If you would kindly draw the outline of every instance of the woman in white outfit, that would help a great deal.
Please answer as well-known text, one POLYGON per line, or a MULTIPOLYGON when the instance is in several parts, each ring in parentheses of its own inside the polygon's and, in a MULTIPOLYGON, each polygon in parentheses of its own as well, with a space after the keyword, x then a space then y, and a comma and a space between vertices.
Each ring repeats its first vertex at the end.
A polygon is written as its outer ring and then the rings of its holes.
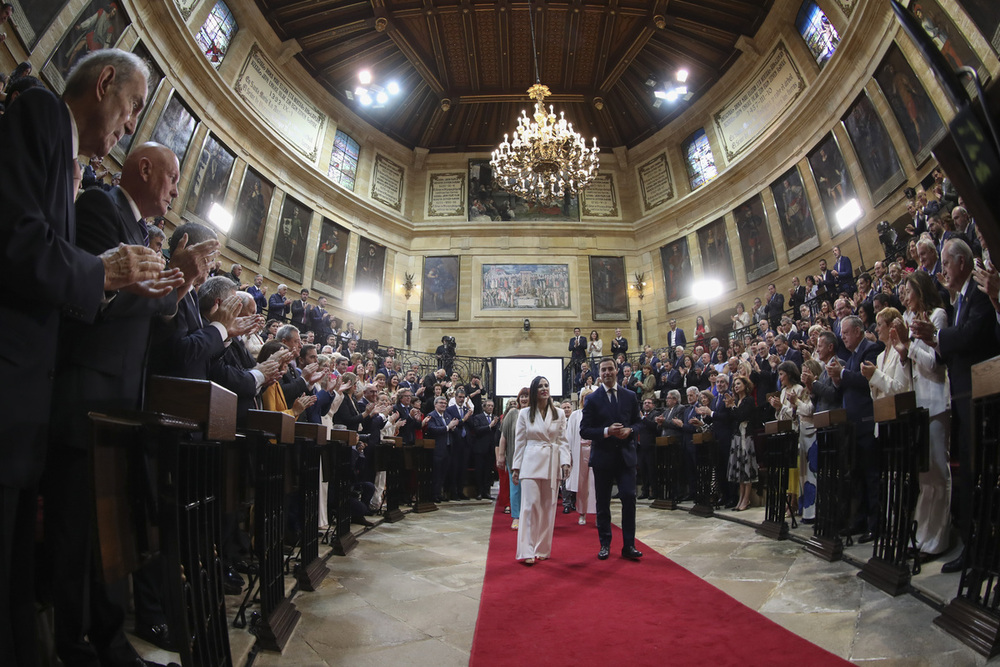
POLYGON ((579 514, 579 525, 586 525, 586 514, 596 514, 596 499, 591 490, 594 486, 593 477, 593 471, 589 466, 591 442, 580 437, 580 427, 584 401, 591 392, 585 394, 581 393, 580 409, 573 411, 567 420, 566 431, 566 436, 571 452, 571 468, 566 483, 566 489, 576 494, 576 507, 579 514))
MULTIPOLYGON (((950 437, 950 391, 946 366, 938 360, 935 349, 918 339, 911 341, 903 340, 897 351, 911 362, 913 391, 916 395, 917 406, 927 408, 930 416, 929 438, 930 450, 930 466, 928 471, 919 473, 920 491, 915 512, 917 524, 916 540, 921 560, 926 561, 948 550, 949 543, 951 489, 952 484, 949 463, 950 437)), ((907 275, 900 289, 900 299, 907 308, 903 318, 907 327, 915 320, 932 322, 938 331, 947 326, 947 317, 939 294, 930 276, 922 271, 916 271, 907 275)))
POLYGON ((512 481, 521 486, 521 507, 516 558, 529 566, 550 556, 559 484, 570 472, 570 451, 566 436, 566 417, 551 401, 548 380, 538 375, 530 384, 528 407, 518 412, 512 468, 512 481))

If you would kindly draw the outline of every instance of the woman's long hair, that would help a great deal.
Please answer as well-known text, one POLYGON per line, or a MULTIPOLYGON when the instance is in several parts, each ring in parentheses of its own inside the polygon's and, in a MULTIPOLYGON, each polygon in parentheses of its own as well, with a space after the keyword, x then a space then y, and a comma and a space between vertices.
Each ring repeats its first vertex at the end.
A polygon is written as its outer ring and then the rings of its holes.
POLYGON ((539 401, 538 394, 540 382, 548 379, 542 376, 536 376, 531 382, 529 390, 529 421, 533 424, 536 414, 543 413, 548 408, 554 420, 558 419, 558 412, 550 396, 546 407, 539 406, 539 401))

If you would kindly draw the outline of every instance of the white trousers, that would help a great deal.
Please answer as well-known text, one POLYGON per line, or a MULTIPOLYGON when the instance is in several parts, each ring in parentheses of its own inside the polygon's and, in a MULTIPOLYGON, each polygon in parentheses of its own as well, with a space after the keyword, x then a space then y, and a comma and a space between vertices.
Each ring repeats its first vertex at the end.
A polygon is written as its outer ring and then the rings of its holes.
POLYGON ((521 507, 518 530, 516 559, 521 560, 531 558, 546 558, 550 557, 556 510, 558 490, 548 479, 520 479, 521 507))
POLYGON ((928 472, 919 474, 920 490, 914 517, 917 523, 916 542, 921 551, 932 554, 943 553, 949 547, 950 508, 952 489, 952 483, 949 462, 950 440, 950 412, 945 412, 931 418, 929 425, 930 463, 928 472))
POLYGON ((329 523, 327 515, 328 491, 328 484, 323 477, 323 466, 320 464, 319 475, 320 479, 319 488, 318 528, 324 530, 328 527, 329 523))

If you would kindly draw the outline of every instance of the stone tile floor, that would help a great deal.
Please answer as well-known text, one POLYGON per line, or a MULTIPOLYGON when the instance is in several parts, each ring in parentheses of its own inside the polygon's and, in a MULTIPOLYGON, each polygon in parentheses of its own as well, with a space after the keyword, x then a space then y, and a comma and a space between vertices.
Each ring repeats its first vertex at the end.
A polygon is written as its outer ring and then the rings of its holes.
MULTIPOLYGON (((394 664, 438 666, 468 665, 484 572, 493 510, 492 503, 441 503, 439 511, 420 515, 410 514, 398 524, 382 524, 361 536, 358 545, 347 557, 332 556, 328 562, 330 573, 317 592, 297 594, 293 602, 303 615, 283 654, 260 652, 253 661, 255 667, 359 666, 394 664)), ((909 594, 891 597, 857 577, 858 567, 846 562, 828 563, 806 552, 792 540, 778 542, 756 534, 752 526, 724 518, 756 523, 763 519, 762 507, 740 513, 722 512, 723 517, 699 518, 682 511, 659 511, 640 505, 637 514, 637 538, 738 600, 799 635, 859 666, 983 666, 987 661, 932 623, 939 612, 909 594)), ((940 575, 941 562, 929 564, 914 580, 933 600, 948 601, 957 589, 959 575, 940 575)), ((233 660, 242 665, 249 649, 248 634, 233 630, 233 660)), ((847 548, 846 554, 861 564, 871 555, 871 544, 847 548)), ((142 652, 149 658, 166 662, 170 655, 142 652)), ((801 526, 792 533, 806 538, 811 528, 801 526)))

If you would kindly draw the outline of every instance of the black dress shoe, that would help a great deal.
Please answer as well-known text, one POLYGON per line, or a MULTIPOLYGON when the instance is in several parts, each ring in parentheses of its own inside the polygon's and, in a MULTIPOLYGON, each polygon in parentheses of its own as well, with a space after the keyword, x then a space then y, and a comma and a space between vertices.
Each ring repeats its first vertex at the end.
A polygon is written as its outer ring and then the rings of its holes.
POLYGON ((610 550, 609 546, 601 546, 600 550, 597 556, 599 560, 604 560, 608 559, 610 554, 610 550))
POLYGON ((637 496, 637 500, 644 500, 649 498, 649 495, 645 493, 644 493, 641 495, 637 496))
POLYGON ((229 595, 237 595, 241 594, 243 587, 245 583, 242 577, 231 567, 226 567, 223 573, 223 584, 224 594, 229 595))
POLYGON ((568 506, 564 506, 562 512, 564 514, 568 514, 572 511, 570 507, 568 506))
POLYGON ((622 549, 622 557, 633 560, 638 560, 643 556, 642 552, 638 551, 634 546, 627 546, 622 549))
POLYGON ((957 558, 942 565, 941 572, 947 574, 960 572, 964 570, 966 566, 965 552, 963 551, 957 558))
POLYGON ((165 651, 175 651, 170 634, 168 625, 164 623, 156 625, 148 626, 137 625, 134 634, 141 639, 165 651))
POLYGON ((455 497, 456 500, 469 500, 469 498, 463 493, 457 493, 455 497))
POLYGON ((871 542, 875 540, 875 535, 870 531, 865 531, 858 539, 858 543, 863 544, 871 542))
POLYGON ((490 495, 488 494, 484 494, 482 497, 483 500, 491 501, 495 499, 490 495))

